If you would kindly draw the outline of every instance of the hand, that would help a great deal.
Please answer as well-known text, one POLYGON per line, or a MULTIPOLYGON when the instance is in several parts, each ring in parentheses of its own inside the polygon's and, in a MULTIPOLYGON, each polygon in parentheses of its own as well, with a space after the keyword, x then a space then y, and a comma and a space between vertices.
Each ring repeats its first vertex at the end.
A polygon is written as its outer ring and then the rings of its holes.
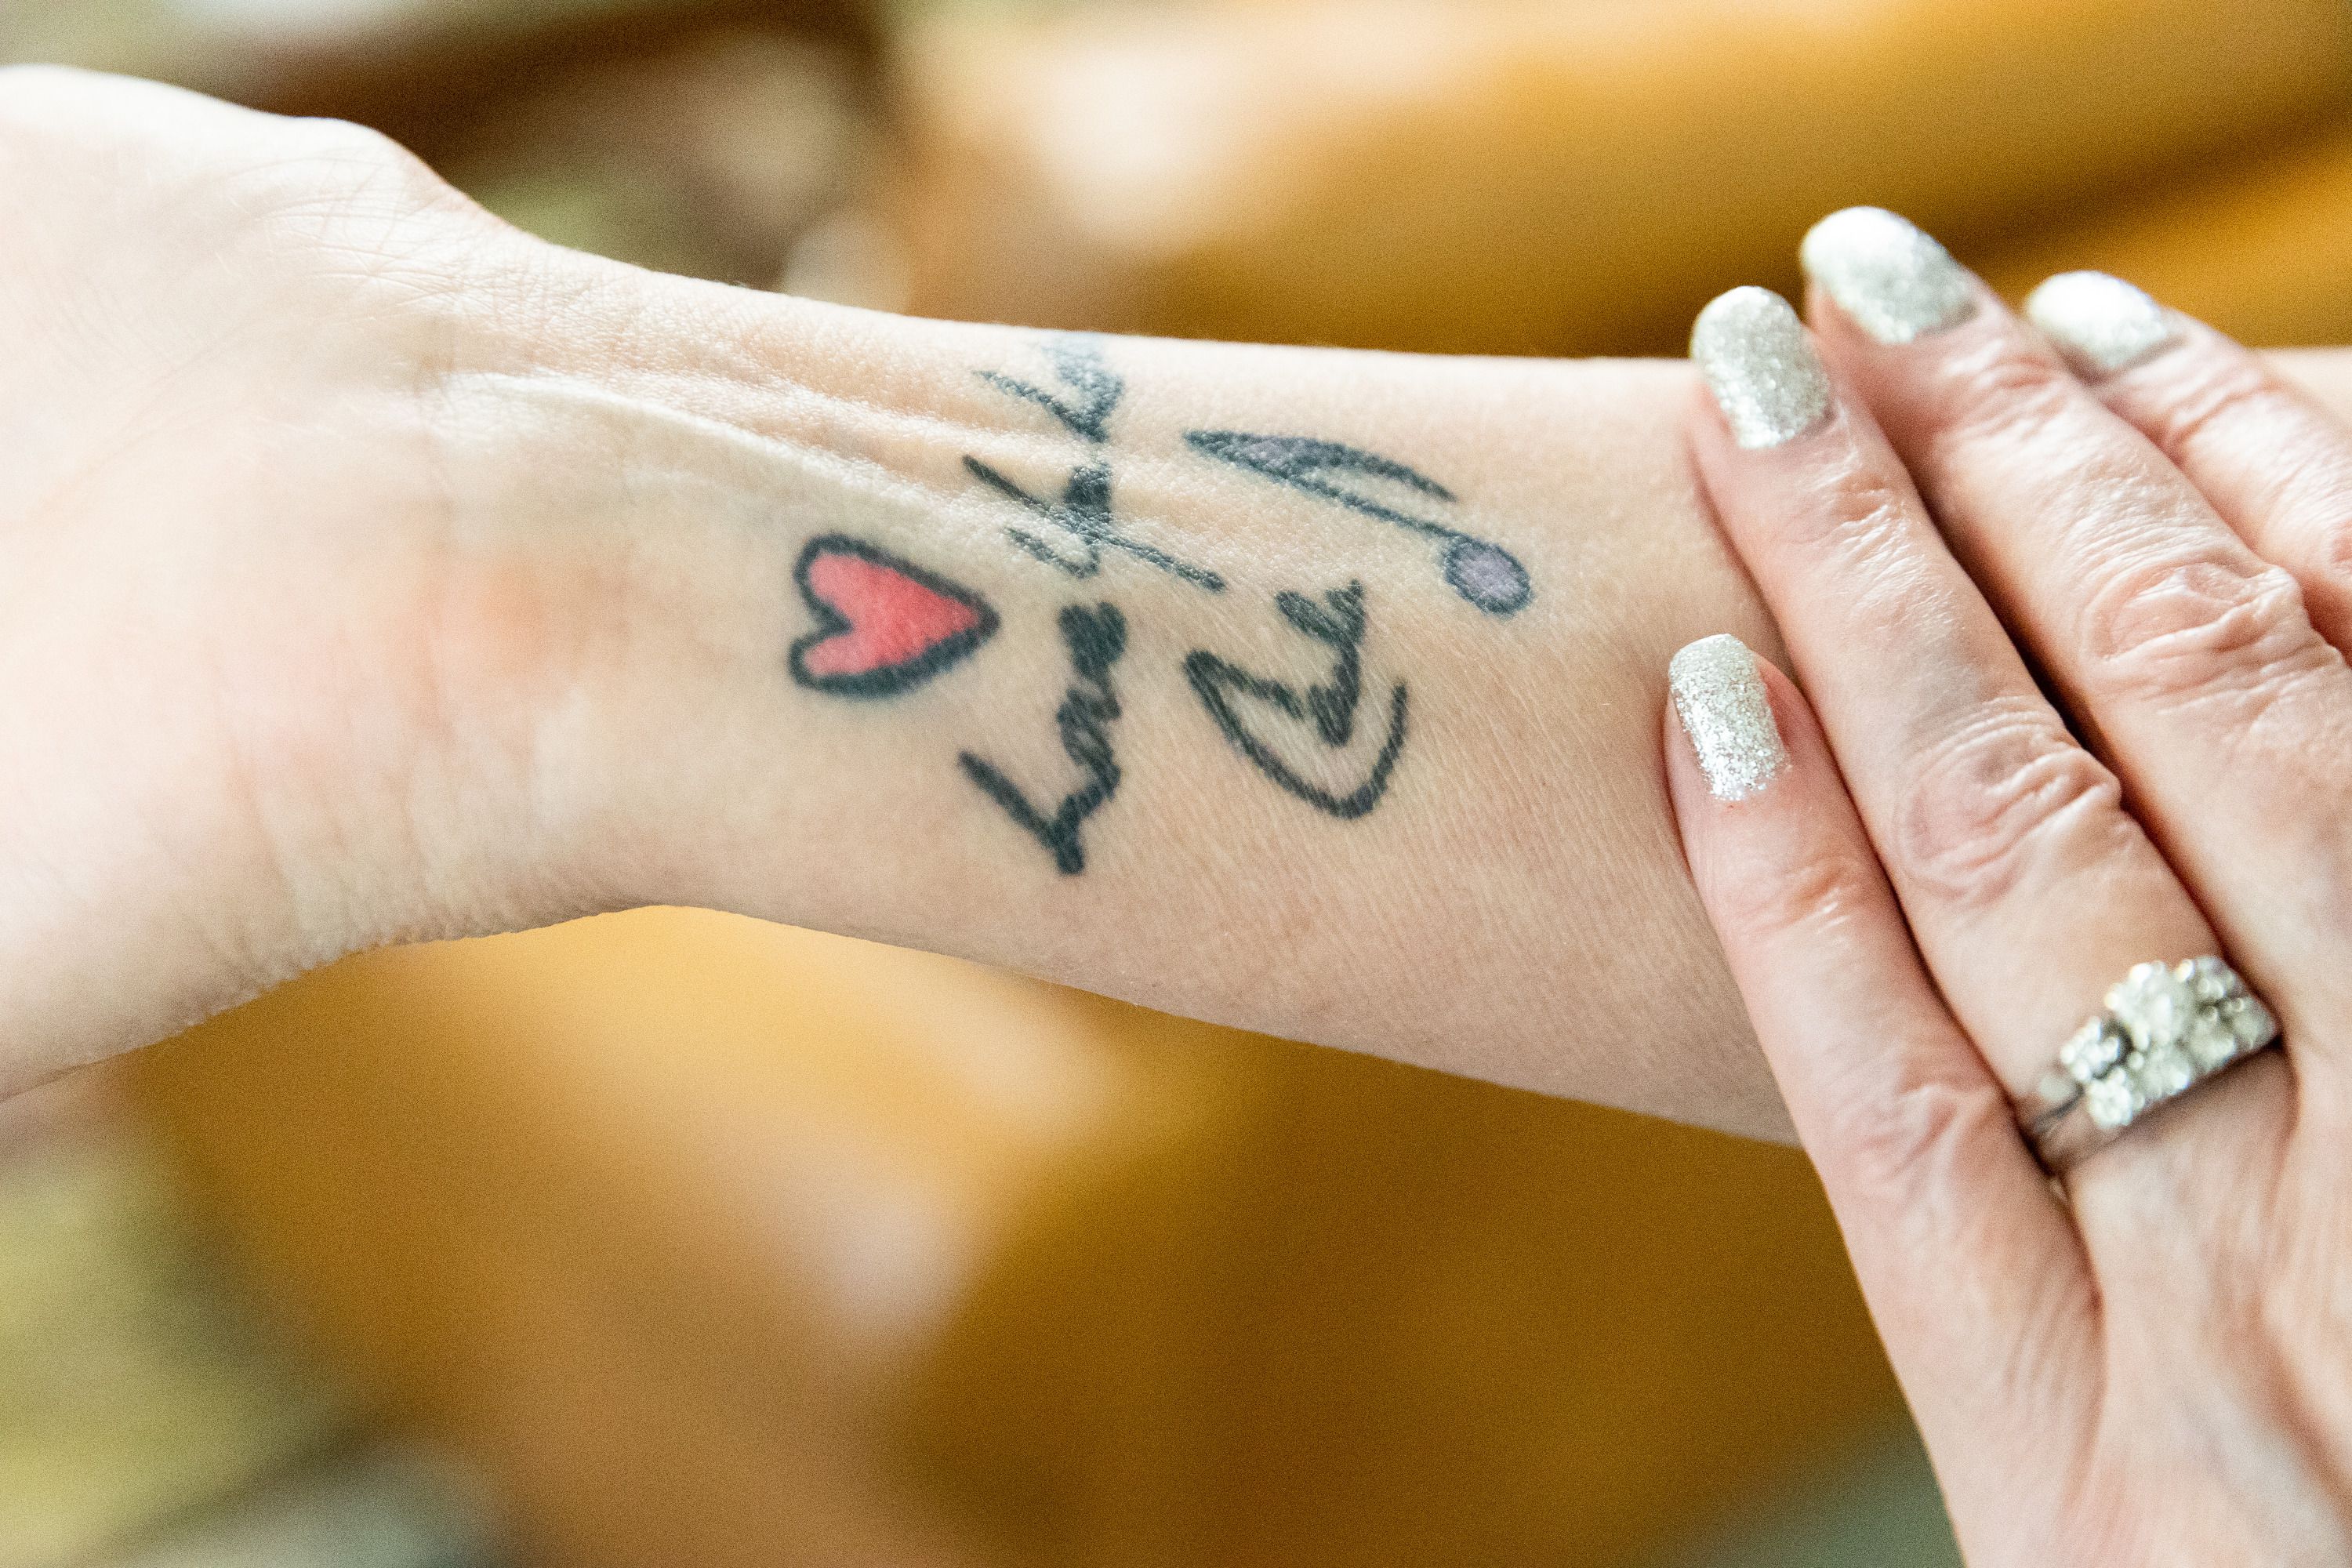
MULTIPOLYGON (((0 258, 0 446, 9 456, 0 491, 0 685, 8 716, 0 791, 0 1018, 37 1074, 155 1037, 312 963, 396 933, 461 927, 491 889, 489 846, 533 835, 536 825, 487 819, 520 793, 484 787, 499 769, 521 763, 520 734, 491 734, 449 698, 452 660, 478 651, 529 608, 519 583, 500 606, 472 586, 494 580, 502 542, 456 528, 451 468, 419 389, 479 300, 459 283, 499 265, 521 242, 384 139, 348 124, 277 120, 148 84, 42 68, 0 69, 0 187, 10 220, 0 258), (481 814, 454 836, 419 829, 457 795, 481 814)), ((21 1084, 25 1059, 0 1056, 0 1095, 21 1084)), ((548 576, 532 588, 546 607, 562 591, 548 576)))
MULTIPOLYGON (((1696 645, 1675 660, 1668 769, 1689 863, 1928 1443, 1967 1557, 1977 1566, 2352 1562, 2352 437, 2246 352, 2113 280, 2072 274, 2036 295, 2037 335, 1925 237, 1890 215, 1858 210, 1826 220, 1806 241, 1815 338, 1775 296, 1740 289, 1702 314, 1693 345, 1716 395, 1692 422, 1706 489, 1781 627, 1803 691, 1727 638, 1696 645), (2257 1050, 2140 1119, 2051 1183, 2015 1119, 2063 1046, 2135 964, 2225 955, 2284 1025, 2284 1049, 2257 1050)), ((2142 1074, 2179 1069, 2158 1039, 2142 1074)))

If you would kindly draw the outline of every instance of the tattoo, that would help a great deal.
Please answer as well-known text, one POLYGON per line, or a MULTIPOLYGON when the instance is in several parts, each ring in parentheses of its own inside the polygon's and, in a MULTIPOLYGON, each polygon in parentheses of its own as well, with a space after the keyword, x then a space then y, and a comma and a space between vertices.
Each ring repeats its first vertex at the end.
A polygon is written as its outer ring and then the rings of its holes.
POLYGON ((1234 701, 1239 696, 1268 706, 1296 721, 1311 721, 1323 746, 1336 750, 1350 742, 1362 691, 1360 650, 1366 628, 1363 584, 1353 581, 1345 588, 1325 592, 1321 605, 1296 592, 1277 595, 1276 606, 1295 629, 1331 648, 1333 658, 1332 677, 1301 693, 1288 684, 1261 677, 1206 650, 1191 653, 1183 664, 1189 681, 1231 744, 1272 782, 1319 810, 1344 821, 1369 815, 1384 796, 1407 738, 1408 694, 1405 684, 1398 681, 1391 694, 1388 734, 1365 782, 1344 795, 1307 780, 1244 723, 1234 701))
MULTIPOLYGON (((1385 798, 1409 740, 1410 696, 1404 680, 1389 686, 1384 732, 1373 745, 1379 714, 1360 723, 1365 700, 1366 587, 1356 580, 1317 595, 1283 591, 1273 601, 1285 623, 1329 656, 1325 677, 1302 685, 1267 677, 1203 648, 1181 660, 1186 680, 1229 744, 1269 782, 1327 816, 1348 822, 1370 815, 1385 798)), ((997 613, 978 593, 859 539, 829 533, 808 542, 793 577, 816 626, 790 647, 789 671, 800 686, 842 697, 882 699, 915 689, 970 657, 999 631, 997 613)), ((1129 388, 1091 340, 1057 336, 1043 346, 1051 374, 1035 382, 989 370, 979 374, 992 389, 1045 412, 1085 449, 1056 489, 1035 492, 974 455, 963 458, 969 474, 1026 515, 1005 534, 1014 547, 1073 579, 1095 579, 1114 552, 1215 594, 1226 591, 1225 578, 1124 532, 1115 510, 1111 426, 1129 388)), ((1508 551, 1427 516, 1460 501, 1445 486, 1391 458, 1323 439, 1196 429, 1184 437, 1192 451, 1440 543, 1444 579, 1466 603, 1494 616, 1515 615, 1530 598, 1528 573, 1508 551)), ((1114 799, 1126 776, 1113 737, 1124 712, 1114 674, 1128 652, 1129 622, 1114 603, 1068 603, 1056 619, 1072 673, 1054 717, 1061 750, 1077 778, 1050 806, 1042 805, 994 763, 970 749, 957 752, 960 768, 974 787, 1043 848, 1066 878, 1087 870, 1088 825, 1114 799)))
POLYGON ((1122 711, 1109 676, 1126 649, 1127 629, 1124 616, 1116 606, 1106 603, 1091 607, 1072 604, 1060 611, 1059 626, 1075 674, 1055 716, 1062 748, 1087 781, 1064 797, 1051 816, 1039 811, 1024 792, 991 763, 967 751, 960 755, 961 765, 971 780, 1051 854, 1060 873, 1072 877, 1085 870, 1086 858, 1081 832, 1084 823, 1113 797, 1122 779, 1108 730, 1122 711))
POLYGON ((1231 431, 1188 431, 1185 441, 1201 453, 1307 494, 1444 542, 1442 561, 1445 581, 1464 600, 1491 616, 1509 616, 1526 605, 1532 593, 1528 574, 1517 559, 1503 548, 1454 528, 1409 513, 1334 481, 1335 478, 1353 477, 1389 482, 1430 500, 1454 505, 1458 498, 1446 488, 1401 463, 1339 443, 1308 437, 1257 435, 1231 431))
POLYGON ((1126 393, 1123 380, 1111 371, 1097 348, 1083 339, 1049 340, 1045 348, 1059 380, 1076 395, 1070 399, 1010 376, 992 372, 982 372, 982 378, 1000 390, 1045 408, 1076 435, 1096 445, 1108 442, 1108 422, 1126 393))
POLYGON ((1068 533, 1076 542, 1076 553, 1067 553, 1025 530, 1008 528, 1006 536, 1018 547, 1076 579, 1092 578, 1100 571, 1103 550, 1118 550, 1214 594, 1227 586, 1220 574, 1185 563, 1166 552, 1120 533, 1112 520, 1109 468, 1098 462, 1074 471, 1058 502, 1032 495, 988 464, 968 455, 963 458, 968 472, 1068 533))
POLYGON ((850 698, 895 696, 922 684, 972 654, 996 632, 1000 625, 994 610, 975 593, 863 541, 837 534, 813 538, 798 559, 793 576, 803 599, 816 619, 817 628, 792 644, 788 663, 793 680, 806 688, 850 698))
MULTIPOLYGON (((1090 579, 1100 572, 1104 551, 1117 551, 1213 594, 1227 586, 1222 576, 1122 533, 1113 518, 1111 468, 1098 458, 1074 469, 1057 500, 1034 494, 978 457, 965 456, 964 464, 972 476, 1068 536, 1069 542, 1061 546, 1027 529, 1007 528, 1007 537, 1015 546, 1074 579, 1090 579)), ((1109 419, 1125 395, 1125 385, 1092 343, 1077 339, 1056 339, 1045 350, 1064 391, 1049 390, 992 371, 980 374, 990 385, 1047 410, 1068 430, 1093 447, 1108 446, 1109 419)))

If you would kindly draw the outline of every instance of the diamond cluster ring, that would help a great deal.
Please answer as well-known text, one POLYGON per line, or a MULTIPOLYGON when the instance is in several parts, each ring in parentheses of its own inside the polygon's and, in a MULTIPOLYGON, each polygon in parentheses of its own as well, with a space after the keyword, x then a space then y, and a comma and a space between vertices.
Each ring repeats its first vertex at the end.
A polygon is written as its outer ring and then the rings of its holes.
POLYGON ((2119 1136, 2149 1110, 2181 1096, 2238 1061, 2277 1042, 2280 1031, 2274 1016, 2230 966, 2218 957, 2205 956, 2173 964, 2142 963, 2108 991, 2104 1010, 2086 1022, 2061 1048, 2057 1062, 2020 1106, 2020 1120, 2044 1168, 2058 1174, 2119 1136))

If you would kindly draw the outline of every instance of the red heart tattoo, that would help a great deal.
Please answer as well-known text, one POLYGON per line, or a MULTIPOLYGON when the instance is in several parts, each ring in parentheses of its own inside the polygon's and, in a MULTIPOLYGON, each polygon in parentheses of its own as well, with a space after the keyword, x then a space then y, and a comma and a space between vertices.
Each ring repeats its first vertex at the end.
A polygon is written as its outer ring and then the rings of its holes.
POLYGON ((917 687, 971 655, 998 630, 998 616, 977 594, 861 541, 838 534, 812 539, 796 563, 793 578, 819 628, 792 645, 789 666, 795 682, 811 689, 850 697, 886 697, 917 687))

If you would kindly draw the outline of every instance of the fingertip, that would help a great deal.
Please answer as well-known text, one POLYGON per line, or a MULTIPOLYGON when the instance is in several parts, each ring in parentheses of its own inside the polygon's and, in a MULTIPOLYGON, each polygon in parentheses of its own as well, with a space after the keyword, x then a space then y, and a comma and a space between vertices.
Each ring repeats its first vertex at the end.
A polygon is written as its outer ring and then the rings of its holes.
POLYGON ((2142 363, 2183 342, 2181 321, 2147 292, 2121 279, 2097 271, 2069 271, 2047 279, 2026 299, 2021 311, 2081 379, 2093 384, 2142 363))
POLYGON ((1729 437, 1740 448, 1753 450, 1784 446, 1828 421, 1835 397, 1827 371, 1796 310, 1778 294, 1761 288, 1743 287, 1717 297, 1696 316, 1689 350, 1729 437))
POLYGON ((1763 662, 1738 637, 1727 633, 1700 638, 1683 647, 1669 662, 1670 705, 1707 794, 1719 804, 1733 805, 1759 795, 1789 769, 1790 756, 1763 672, 1763 662))
POLYGON ((1896 348, 1958 326, 1978 313, 1985 300, 1982 286, 1937 240, 1909 220, 1883 208, 1858 205, 1833 213, 1812 226, 1800 245, 1800 259, 1811 289, 1822 290, 1845 319, 1878 345, 1896 348))
POLYGON ((1869 858, 1866 841, 1825 738, 1795 681, 1735 636, 1719 634, 1690 643, 1671 662, 1664 717, 1670 790, 1687 864, 1720 930, 1728 906, 1748 906, 1788 871, 1811 866, 1832 845, 1843 858, 1869 858))

